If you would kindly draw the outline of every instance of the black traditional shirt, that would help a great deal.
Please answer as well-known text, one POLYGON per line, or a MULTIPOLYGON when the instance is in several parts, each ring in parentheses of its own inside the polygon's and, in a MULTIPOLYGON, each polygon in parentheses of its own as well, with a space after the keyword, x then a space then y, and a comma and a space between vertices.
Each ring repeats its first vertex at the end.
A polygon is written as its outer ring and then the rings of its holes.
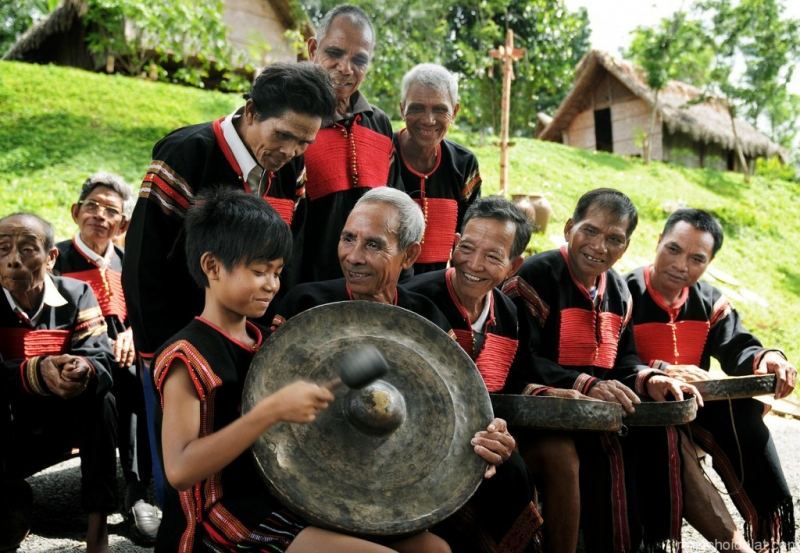
POLYGON ((567 250, 565 246, 560 249, 541 253, 527 259, 516 276, 505 283, 502 290, 513 299, 521 316, 526 320, 520 323, 520 339, 530 356, 536 381, 562 388, 574 388, 586 394, 599 379, 615 379, 621 381, 639 393, 643 393, 646 379, 653 372, 642 365, 637 355, 629 322, 632 309, 631 298, 625 283, 612 269, 600 275, 594 297, 573 275, 567 261, 567 250))
MULTIPOLYGON (((196 195, 212 187, 223 186, 251 191, 224 137, 221 118, 213 122, 181 128, 161 139, 154 147, 153 159, 144 178, 126 238, 126 252, 122 279, 137 350, 147 358, 171 336, 202 311, 204 294, 189 275, 184 251, 185 241, 183 225, 186 212, 196 195)), ((295 158, 273 175, 267 175, 269 182, 262 197, 288 222, 292 221, 299 177, 302 170, 302 159, 295 158)))
POLYGON ((347 217, 359 198, 371 188, 398 185, 392 179, 391 167, 394 160, 391 123, 385 113, 368 103, 359 92, 351 98, 352 116, 346 119, 324 122, 314 142, 305 152, 305 197, 299 208, 303 213, 301 282, 312 282, 336 278, 342 275, 337 255, 339 237, 347 217))
POLYGON ((418 173, 403 159, 398 136, 407 130, 403 129, 395 135, 394 142, 397 159, 392 169, 397 175, 394 181, 402 181, 404 189, 422 208, 426 223, 426 228, 420 256, 414 266, 415 274, 445 268, 450 257, 454 243, 454 234, 460 230, 466 210, 480 195, 481 178, 477 159, 471 151, 456 143, 445 139, 438 146, 435 168, 427 174, 418 173))

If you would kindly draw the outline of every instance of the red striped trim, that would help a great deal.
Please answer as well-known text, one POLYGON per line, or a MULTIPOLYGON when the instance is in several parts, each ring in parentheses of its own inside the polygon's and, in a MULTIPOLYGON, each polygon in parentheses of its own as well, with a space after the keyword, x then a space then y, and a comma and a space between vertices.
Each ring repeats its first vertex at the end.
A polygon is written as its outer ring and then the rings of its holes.
MULTIPOLYGON (((487 333, 483 347, 475 362, 488 391, 493 392, 500 391, 504 386, 516 353, 518 340, 487 333)), ((471 331, 453 329, 459 345, 472 357, 473 339, 471 331)))
POLYGON ((482 184, 482 179, 478 168, 476 167, 475 171, 468 177, 465 185, 463 191, 463 195, 464 199, 468 199, 472 194, 474 189, 482 184))
POLYGON ((720 321, 727 317, 732 310, 732 306, 725 296, 721 296, 715 303, 712 309, 712 313, 709 322, 711 329, 720 321))
POLYGON ((226 117, 221 117, 212 123, 212 129, 218 146, 231 167, 238 177, 240 181, 245 182, 245 179, 242 173, 242 171, 231 149, 224 136, 224 132, 222 128, 222 123, 226 117))
POLYGON ((629 551, 631 547, 630 534, 628 524, 626 491, 624 473, 624 465, 621 447, 617 438, 611 435, 603 434, 600 439, 604 451, 608 459, 610 469, 612 521, 614 551, 629 551))
POLYGON ((144 178, 144 182, 148 182, 155 185, 159 190, 165 194, 181 207, 185 210, 188 209, 190 204, 189 199, 182 195, 159 176, 153 173, 147 173, 144 178))
POLYGON ((599 312, 578 308, 569 308, 562 310, 560 320, 559 345, 559 364, 569 366, 594 366, 606 369, 612 369, 616 360, 619 337, 622 327, 622 318, 617 314, 606 312, 599 312))
POLYGON ((759 527, 759 516, 755 507, 747 495, 737 475, 731 460, 719 446, 716 442, 712 434, 697 424, 690 424, 692 435, 695 440, 712 458, 712 465, 722 479, 731 498, 745 522, 755 529, 759 527))
POLYGON ((584 373, 580 373, 574 382, 572 388, 576 390, 585 395, 587 395, 591 389, 598 380, 598 378, 584 373))
POLYGON ((513 299, 517 298, 521 298, 532 316, 539 321, 540 325, 544 326, 550 311, 549 307, 540 297, 534 288, 526 281, 521 277, 517 275, 512 277, 505 282, 502 288, 503 293, 513 299))
POLYGON ((594 299, 584 284, 578 281, 573 271, 568 252, 568 245, 562 245, 559 250, 574 284, 585 297, 591 302, 595 302, 599 303, 605 292, 607 284, 607 273, 605 272, 599 276, 596 286, 596 296, 594 299))
POLYGON ((70 337, 72 333, 70 330, 37 330, 26 328, 4 328, 0 334, 0 354, 7 359, 26 358, 36 356, 58 355, 66 352, 70 337))
POLYGON ((434 263, 447 262, 450 258, 454 244, 458 213, 458 205, 455 200, 442 198, 425 198, 415 200, 422 210, 425 218, 425 229, 420 256, 417 260, 418 263, 434 263))
POLYGON ((294 199, 288 199, 265 196, 265 199, 285 223, 291 226, 293 219, 295 204, 294 199))
POLYGON ((250 532, 248 528, 220 503, 216 503, 208 512, 208 520, 212 523, 222 532, 223 532, 227 542, 237 543, 243 541, 250 536, 250 532))
POLYGON ((681 530, 683 511, 683 499, 681 477, 681 470, 680 449, 678 443, 678 430, 673 426, 669 426, 665 428, 667 437, 668 455, 668 467, 671 507, 670 534, 670 539, 680 541, 681 537, 681 530))
POLYGON ((95 268, 84 271, 61 273, 65 276, 83 281, 90 285, 96 297, 104 317, 116 316, 119 320, 124 322, 127 318, 127 309, 121 281, 121 273, 108 268, 95 268))

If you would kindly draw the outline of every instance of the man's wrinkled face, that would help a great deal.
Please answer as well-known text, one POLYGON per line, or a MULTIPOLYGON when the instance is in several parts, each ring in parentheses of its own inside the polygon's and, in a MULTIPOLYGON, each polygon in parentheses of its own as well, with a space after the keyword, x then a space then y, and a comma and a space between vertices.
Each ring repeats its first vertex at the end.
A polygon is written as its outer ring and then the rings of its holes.
POLYGON ((58 252, 54 247, 48 250, 45 246, 46 234, 44 229, 39 221, 33 218, 24 216, 12 216, 0 221, 0 284, 10 292, 15 299, 24 297, 32 292, 43 290, 45 276, 49 267, 54 262, 58 252))
POLYGON ((661 237, 658 244, 653 268, 652 283, 656 289, 669 296, 676 296, 685 287, 692 286, 703 274, 713 258, 714 239, 711 233, 696 228, 686 221, 678 221, 667 233, 661 237))
POLYGON ((259 120, 256 115, 252 101, 248 101, 245 107, 244 119, 241 129, 242 140, 249 149, 257 163, 266 171, 277 171, 296 156, 302 155, 315 138, 322 122, 320 117, 287 110, 282 115, 259 120))
POLYGON ((97 245, 104 249, 111 240, 123 231, 126 222, 124 214, 123 200, 118 193, 105 186, 96 186, 85 199, 73 205, 71 210, 73 219, 78 226, 81 239, 88 245, 97 245))
POLYGON ((347 100, 356 92, 364 79, 372 56, 373 40, 369 27, 359 25, 343 14, 332 21, 325 36, 317 43, 316 37, 309 39, 308 47, 310 59, 328 72, 336 95, 340 101, 347 100))
POLYGON ((342 271, 353 295, 359 299, 392 297, 402 270, 410 266, 407 252, 399 248, 397 234, 399 224, 397 211, 394 207, 382 202, 367 202, 356 206, 349 215, 340 236, 338 248, 338 255, 342 271))
POLYGON ((522 256, 511 257, 516 228, 513 222, 489 218, 476 217, 469 220, 457 238, 450 265, 455 269, 453 283, 456 292, 462 300, 482 301, 493 289, 507 279, 522 263, 522 256))
POLYGON ((565 228, 565 238, 568 243, 568 255, 571 268, 576 278, 582 283, 588 286, 593 286, 597 278, 612 267, 621 257, 627 249, 629 242, 627 235, 630 221, 626 218, 620 219, 617 215, 606 209, 593 205, 588 208, 584 218, 576 222, 569 218, 565 228))
POLYGON ((413 83, 408 89, 405 100, 401 105, 401 112, 406 124, 406 128, 412 141, 420 148, 428 148, 436 146, 443 140, 459 109, 459 104, 454 105, 447 92, 435 89, 419 83, 413 83))

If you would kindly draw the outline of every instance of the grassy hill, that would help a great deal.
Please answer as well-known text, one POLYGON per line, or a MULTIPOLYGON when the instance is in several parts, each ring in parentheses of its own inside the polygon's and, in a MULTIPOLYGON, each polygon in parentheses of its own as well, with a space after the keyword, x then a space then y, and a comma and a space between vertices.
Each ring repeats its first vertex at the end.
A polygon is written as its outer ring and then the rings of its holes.
MULTIPOLYGON (((798 248, 800 237, 800 184, 755 177, 748 186, 739 175, 706 170, 693 170, 657 163, 646 166, 638 160, 575 149, 528 139, 518 139, 510 154, 510 193, 543 193, 552 205, 553 215, 546 235, 536 235, 531 245, 535 250, 551 249, 561 237, 563 225, 581 192, 600 186, 615 187, 630 195, 640 210, 640 225, 619 268, 624 271, 650 261, 659 231, 668 212, 678 204, 710 209, 722 220, 726 234, 725 244, 713 265, 710 280, 728 294, 748 324, 767 344, 783 348, 797 364, 800 359, 800 270, 798 248)), ((167 132, 183 125, 206 121, 230 111, 242 101, 240 97, 115 76, 110 77, 66 68, 0 62, 0 213, 32 209, 53 222, 62 238, 74 232, 68 210, 82 181, 95 170, 118 172, 134 184, 139 181, 149 161, 152 145, 167 132)), ((493 139, 453 131, 452 138, 473 147, 480 161, 486 194, 498 191, 499 155, 493 139)))

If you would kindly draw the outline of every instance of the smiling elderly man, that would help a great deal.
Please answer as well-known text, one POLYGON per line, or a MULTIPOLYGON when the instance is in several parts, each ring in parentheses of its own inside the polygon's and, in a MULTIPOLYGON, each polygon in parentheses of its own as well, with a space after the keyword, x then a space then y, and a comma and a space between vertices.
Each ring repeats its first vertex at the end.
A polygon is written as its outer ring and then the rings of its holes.
POLYGON ((81 505, 89 514, 86 540, 88 553, 108 551, 107 514, 116 509, 116 433, 114 400, 109 391, 112 381, 110 370, 113 359, 102 313, 89 285, 74 279, 48 275, 58 253, 50 224, 34 214, 18 213, 0 218, 0 368, 0 514, 4 515, 0 530, 0 546, 14 550, 25 534, 7 526, 10 521, 20 520, 8 514, 9 502, 12 514, 19 507, 17 494, 8 493, 10 489, 18 489, 22 479, 63 459, 75 447, 79 447, 81 463, 81 505), (18 483, 9 487, 8 482, 18 483))
POLYGON ((369 189, 394 184, 390 170, 393 160, 392 130, 390 121, 384 112, 369 103, 359 90, 366 75, 376 42, 376 35, 370 19, 360 8, 341 4, 329 11, 320 22, 315 36, 308 40, 308 53, 311 60, 327 72, 333 84, 337 100, 336 115, 325 120, 316 140, 305 153, 305 216, 303 233, 301 281, 317 281, 336 278, 342 275, 336 256, 337 243, 345 220, 358 199, 369 189))
MULTIPOLYGON (((350 300, 365 300, 397 305, 420 314, 454 337, 449 321, 430 300, 398 285, 401 272, 411 267, 419 255, 425 225, 422 212, 409 196, 398 190, 385 187, 369 191, 359 200, 347 219, 339 239, 337 252, 344 278, 299 285, 287 295, 278 307, 274 323, 277 327, 293 315, 322 304, 350 300)), ((525 463, 515 449, 515 443, 503 419, 494 419, 485 430, 477 433, 472 441, 475 452, 489 464, 484 482, 467 506, 432 530, 446 539, 454 551, 482 551, 478 542, 501 544, 505 539, 527 544, 541 521, 532 502, 525 463), (466 512, 477 513, 477 520, 466 522, 466 512), (493 499, 503 497, 502 510, 493 499)))
POLYGON ((476 157, 470 150, 444 137, 460 109, 457 78, 441 65, 425 63, 415 66, 402 79, 400 111, 406 126, 394 135, 394 141, 397 158, 393 168, 404 189, 422 207, 426 220, 426 231, 420 256, 414 266, 415 275, 445 268, 454 244, 453 236, 461 226, 465 211, 480 195, 481 178, 476 157))

